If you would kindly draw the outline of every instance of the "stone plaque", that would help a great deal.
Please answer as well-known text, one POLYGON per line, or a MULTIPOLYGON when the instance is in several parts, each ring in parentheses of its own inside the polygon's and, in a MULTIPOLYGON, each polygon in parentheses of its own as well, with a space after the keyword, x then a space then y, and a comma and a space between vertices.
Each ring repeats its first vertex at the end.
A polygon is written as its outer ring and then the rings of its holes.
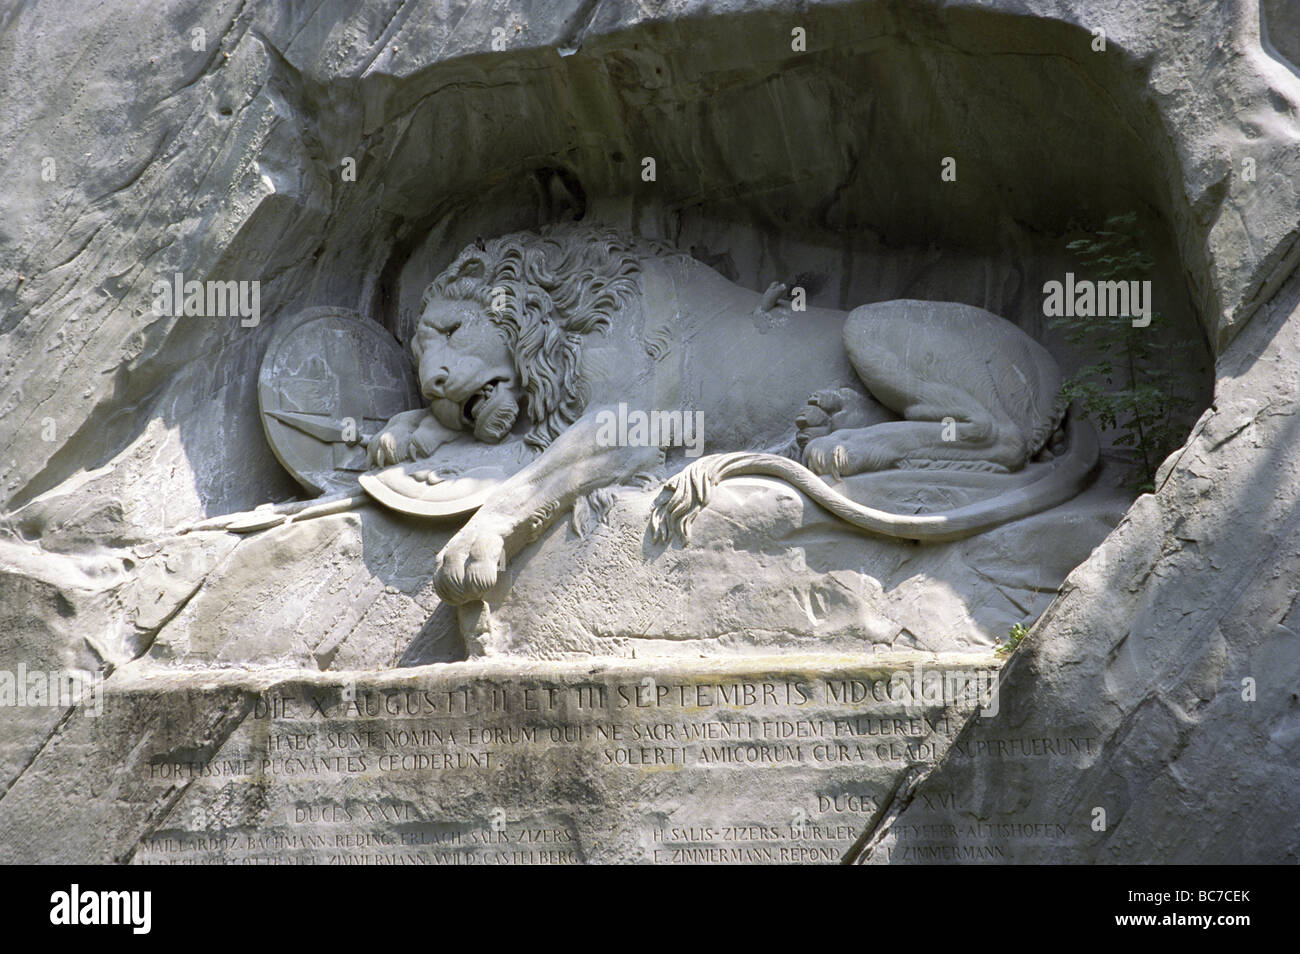
POLYGON ((189 721, 189 710, 144 682, 124 682, 105 710, 147 722, 149 743, 136 751, 126 772, 128 797, 138 810, 167 813, 130 859, 141 864, 569 864, 589 862, 714 863, 837 863, 885 807, 909 771, 929 765, 944 752, 980 697, 987 701, 995 670, 985 658, 934 664, 921 659, 878 665, 793 660, 741 665, 545 665, 530 673, 488 665, 350 681, 296 677, 259 687, 227 678, 209 682, 200 705, 229 712, 218 737, 201 738, 189 721))

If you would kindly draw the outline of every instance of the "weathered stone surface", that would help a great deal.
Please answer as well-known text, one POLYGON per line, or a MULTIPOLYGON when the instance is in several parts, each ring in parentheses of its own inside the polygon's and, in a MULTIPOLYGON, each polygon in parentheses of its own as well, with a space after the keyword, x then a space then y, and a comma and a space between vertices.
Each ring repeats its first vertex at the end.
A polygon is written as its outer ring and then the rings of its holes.
POLYGON ((1051 602, 1059 583, 1110 532, 1128 504, 1128 495, 1103 481, 1069 504, 956 543, 919 546, 911 541, 885 541, 843 532, 842 524, 791 488, 758 478, 741 478, 725 484, 717 499, 695 522, 690 547, 647 545, 644 539, 654 493, 622 493, 601 520, 589 516, 581 536, 567 520, 553 528, 526 556, 503 597, 489 600, 488 632, 479 639, 494 651, 548 659, 587 654, 644 656, 696 652, 707 655, 811 651, 871 653, 889 649, 916 649, 930 652, 991 650, 1016 623, 1031 623, 1051 602), (611 576, 630 582, 614 591, 602 586, 611 576))
POLYGON ((147 659, 157 663, 198 668, 294 665, 309 669, 380 669, 406 663, 443 661, 464 658, 463 642, 454 626, 445 626, 447 613, 439 613, 430 577, 435 554, 450 533, 371 507, 358 512, 323 517, 241 538, 220 560, 205 566, 203 585, 152 642, 147 659))
POLYGON ((1168 462, 1158 493, 1141 497, 1115 532, 1070 577, 1063 591, 1004 670, 999 717, 971 722, 957 740, 964 751, 982 752, 1047 731, 1088 734, 1098 743, 1093 751, 1051 761, 1017 752, 993 758, 949 757, 905 799, 896 823, 873 834, 880 846, 863 860, 900 861, 894 848, 909 831, 924 830, 937 858, 951 859, 960 846, 995 843, 1025 862, 1294 863, 1300 856, 1300 822, 1295 813, 1300 737, 1300 665, 1291 615, 1298 593, 1294 523, 1300 488, 1294 454, 1300 284, 1292 281, 1221 359, 1222 385, 1184 450, 1168 462), (1052 840, 967 836, 972 823, 1069 825, 1073 835, 1052 840), (1098 808, 1105 812, 1105 830, 1090 830, 1098 808))
POLYGON ((25 773, 5 796, 5 861, 33 861, 59 857, 151 864, 203 863, 514 864, 605 862, 712 863, 835 863, 913 767, 932 763, 970 709, 978 680, 997 671, 987 656, 936 663, 924 654, 897 654, 868 663, 827 656, 748 661, 745 665, 616 663, 516 666, 485 662, 362 677, 344 684, 336 677, 293 673, 114 676, 100 718, 69 717, 49 741, 39 765, 25 773), (944 673, 971 686, 943 695, 944 673))
MULTIPOLYGON (((7 710, 0 728, 0 860, 317 859, 321 846, 373 859, 494 861, 637 860, 831 860, 865 834, 868 861, 1296 861, 1297 654, 1289 618, 1298 579, 1288 538, 1296 505, 1294 397, 1300 220, 1300 23, 1287 0, 1216 5, 1177 0, 1098 5, 1075 0, 587 3, 490 5, 178 3, 158 12, 124 0, 79 11, 76 25, 57 4, 29 4, 0 15, 0 73, 7 94, 0 153, 0 512, 0 670, 85 670, 108 674, 103 717, 56 705, 7 710), (774 517, 761 535, 734 523, 743 499, 703 511, 697 548, 675 552, 692 579, 616 545, 648 518, 650 495, 622 494, 607 519, 582 511, 539 538, 480 617, 438 601, 433 571, 460 521, 418 522, 370 506, 241 535, 185 527, 301 493, 262 437, 256 373, 279 318, 316 305, 370 314, 405 345, 415 332, 425 285, 472 242, 580 216, 672 242, 752 293, 798 279, 820 310, 900 298, 961 301, 999 314, 1047 345, 1067 371, 1078 362, 1044 326, 1039 288, 1066 270, 1062 237, 1128 208, 1153 229, 1158 304, 1184 338, 1206 340, 1186 379, 1205 412, 1150 494, 1132 505, 1110 477, 1064 508, 911 558, 904 543, 859 546, 797 492, 748 478, 735 493, 774 517), (1042 615, 1010 663, 997 716, 972 720, 949 750, 956 710, 933 749, 870 763, 662 772, 599 763, 604 748, 558 746, 511 753, 505 775, 364 772, 353 802, 274 771, 192 779, 150 777, 151 766, 236 759, 311 726, 297 715, 258 721, 257 702, 329 691, 570 689, 589 680, 656 686, 747 679, 812 685, 897 664, 898 648, 982 650, 927 665, 990 667, 992 640, 1042 615), (179 273, 197 280, 261 281, 258 322, 155 315, 152 281, 179 273), (463 662, 468 653, 655 655, 666 646, 712 656, 786 652, 779 661, 463 662), (617 569, 636 582, 626 595, 556 566, 617 569), (714 835, 728 825, 777 830, 730 855, 714 835), (351 804, 410 825, 339 820, 351 804), (567 847, 517 846, 535 828, 567 847), (800 839, 798 810, 826 828, 800 839), (807 29, 808 52, 791 51, 792 28, 807 29), (957 181, 939 180, 943 158, 956 159, 957 181), (859 807, 815 814, 843 794, 859 807), (657 181, 642 180, 643 157, 657 159, 657 181)), ((565 710, 538 727, 612 724, 565 710)), ((528 722, 519 711, 492 723, 506 731, 528 722)), ((819 719, 845 716, 821 696, 819 719)), ((1109 475, 1123 463, 1108 443, 1109 475)))
MULTIPOLYGON (((445 256, 474 238, 544 221, 566 207, 548 169, 564 166, 586 196, 615 198, 641 225, 709 251, 711 219, 732 216, 908 241, 992 246, 1020 220, 1058 231, 1073 217, 1104 215, 1144 195, 1173 222, 1201 314, 1216 345, 1252 309, 1294 243, 1285 212, 1296 159, 1285 130, 1287 109, 1281 65, 1250 58, 1248 9, 1231 26, 1244 55, 1222 62, 1214 83, 1188 84, 1179 72, 1221 41, 1218 28, 1177 29, 1174 9, 1160 3, 1109 24, 1112 56, 1092 53, 1084 8, 999 15, 974 3, 949 5, 944 15, 913 17, 883 4, 815 7, 804 13, 813 46, 793 70, 787 12, 715 8, 714 16, 674 22, 693 5, 666 4, 630 23, 614 6, 600 5, 576 55, 562 58, 576 3, 516 11, 504 26, 516 35, 497 60, 481 58, 498 17, 409 11, 396 18, 370 7, 354 20, 326 7, 202 5, 183 7, 81 57, 45 7, 24 8, 6 37, 9 62, 30 64, 6 126, 7 207, 11 238, 3 257, 10 364, 5 373, 4 495, 13 508, 88 468, 160 454, 139 442, 140 421, 158 418, 166 429, 163 495, 193 516, 243 509, 291 491, 246 411, 268 327, 150 318, 150 282, 160 274, 263 279, 262 312, 327 303, 364 311, 387 292, 383 265, 433 232, 445 256), (78 61, 103 64, 112 101, 84 95, 47 113, 50 88, 78 61), (970 173, 938 203, 930 168, 966 141, 970 173), (1224 129, 1250 144, 1262 174, 1254 184, 1230 176, 1224 129), (657 155, 664 173, 652 197, 645 196, 634 159, 657 155), (1141 130, 1160 116, 1168 152, 1154 154, 1141 130), (915 97, 926 92, 935 118, 914 129, 915 97), (43 184, 40 158, 62 158, 63 176, 43 184), (212 41, 206 53, 189 50, 189 29, 200 26, 212 41), (359 161, 355 184, 338 176, 345 155, 359 161), (113 144, 85 159, 87 132, 113 144), (719 115, 739 116, 724 138, 711 130, 719 115), (28 354, 50 354, 57 366, 28 367, 28 354), (1032 120, 1035 136, 1001 135, 1032 120), (55 440, 39 439, 47 416, 55 422, 55 440), (1237 116, 1238 100, 1263 113, 1237 116), (832 104, 865 112, 832 116, 832 104)), ((714 247, 745 274, 761 256, 784 257, 779 239, 746 248, 714 247)), ((124 15, 106 6, 77 36, 113 37, 124 15)), ((138 523, 150 508, 134 482, 122 482, 123 509, 138 523)))

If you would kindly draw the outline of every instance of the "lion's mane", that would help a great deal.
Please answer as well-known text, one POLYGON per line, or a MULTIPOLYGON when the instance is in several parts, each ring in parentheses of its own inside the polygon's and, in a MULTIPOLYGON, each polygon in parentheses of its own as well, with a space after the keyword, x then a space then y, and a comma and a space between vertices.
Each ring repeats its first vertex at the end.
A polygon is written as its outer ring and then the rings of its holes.
MULTIPOLYGON (((589 392, 582 378, 581 356, 584 336, 607 330, 617 313, 632 301, 639 290, 640 260, 647 254, 674 254, 674 250, 608 227, 566 224, 542 227, 538 232, 519 232, 467 246, 425 289, 423 303, 426 307, 433 296, 478 302, 506 337, 528 401, 528 412, 533 424, 525 440, 540 451, 584 413, 589 392)), ((423 351, 422 335, 435 333, 422 322, 416 332, 416 350, 423 351)))

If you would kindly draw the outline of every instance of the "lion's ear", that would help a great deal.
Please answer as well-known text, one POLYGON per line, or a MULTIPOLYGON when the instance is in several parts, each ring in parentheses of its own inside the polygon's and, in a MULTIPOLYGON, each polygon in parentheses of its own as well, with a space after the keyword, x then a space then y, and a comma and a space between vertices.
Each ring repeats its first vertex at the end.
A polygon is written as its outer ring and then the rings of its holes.
POLYGON ((456 270, 454 276, 457 279, 469 278, 478 279, 485 277, 487 269, 484 259, 478 255, 471 254, 466 257, 456 270))

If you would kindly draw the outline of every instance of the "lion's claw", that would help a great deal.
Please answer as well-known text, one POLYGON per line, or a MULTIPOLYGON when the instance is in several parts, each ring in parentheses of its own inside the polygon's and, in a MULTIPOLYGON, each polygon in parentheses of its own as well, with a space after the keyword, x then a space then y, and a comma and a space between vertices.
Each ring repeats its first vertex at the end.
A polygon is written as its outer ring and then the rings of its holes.
POLYGON ((370 440, 367 446, 368 459, 373 466, 384 467, 399 463, 409 454, 410 446, 418 424, 411 412, 405 412, 394 417, 382 431, 370 440))
POLYGON ((430 457, 447 439, 447 433, 430 414, 423 410, 414 410, 396 415, 380 433, 370 440, 367 446, 367 455, 372 466, 383 467, 430 457))

